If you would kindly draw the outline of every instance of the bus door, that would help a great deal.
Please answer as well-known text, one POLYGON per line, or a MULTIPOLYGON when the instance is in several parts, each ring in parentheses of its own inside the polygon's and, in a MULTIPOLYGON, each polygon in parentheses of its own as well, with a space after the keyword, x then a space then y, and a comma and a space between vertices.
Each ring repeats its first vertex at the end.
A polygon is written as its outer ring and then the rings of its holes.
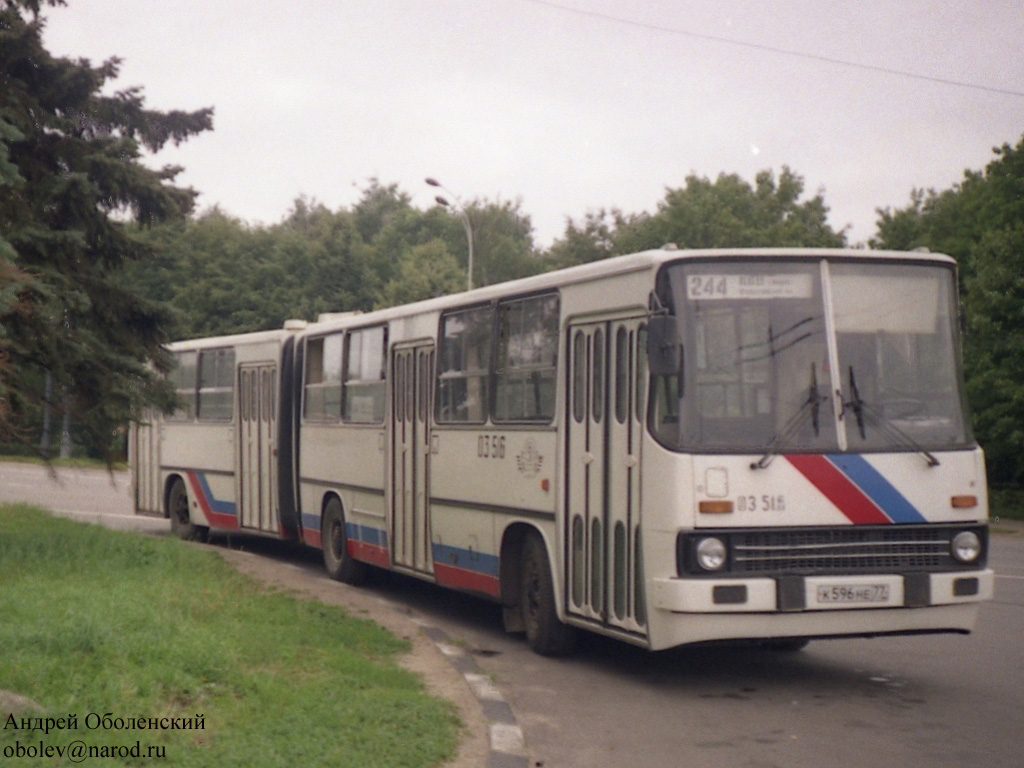
POLYGON ((276 448, 275 441, 277 417, 276 400, 277 366, 272 364, 240 365, 239 374, 239 476, 240 527, 279 533, 276 511, 276 448))
POLYGON ((431 387, 434 367, 434 349, 432 343, 393 348, 390 379, 391 385, 391 527, 392 561, 396 565, 427 573, 433 573, 429 500, 429 483, 431 387))
POLYGON ((151 409, 147 409, 138 423, 134 424, 131 430, 131 465, 135 510, 143 512, 162 513, 163 509, 162 491, 160 480, 160 449, 161 431, 158 413, 151 409))
POLYGON ((642 575, 640 473, 641 436, 644 417, 645 346, 643 318, 635 317, 572 325, 569 330, 567 461, 566 604, 570 613, 642 635, 646 621, 642 575))

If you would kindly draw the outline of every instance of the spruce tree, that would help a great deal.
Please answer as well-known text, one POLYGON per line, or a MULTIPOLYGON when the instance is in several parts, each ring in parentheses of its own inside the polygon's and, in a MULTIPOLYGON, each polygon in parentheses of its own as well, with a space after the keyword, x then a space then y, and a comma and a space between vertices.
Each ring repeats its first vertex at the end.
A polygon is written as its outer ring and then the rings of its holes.
POLYGON ((41 5, 63 5, 63 0, 0 0, 0 441, 32 440, 28 420, 43 408, 46 374, 52 377, 57 408, 66 402, 78 435, 108 457, 117 431, 145 407, 167 405, 170 395, 159 374, 169 363, 164 351, 169 310, 126 289, 119 274, 126 263, 144 261, 152 255, 140 229, 156 223, 186 216, 193 208, 196 191, 174 185, 181 167, 148 168, 142 161, 143 151, 156 152, 170 142, 177 144, 212 126, 212 109, 161 112, 147 109, 138 86, 104 94, 104 86, 117 78, 120 61, 114 57, 95 67, 88 60, 54 57, 43 47, 41 5))

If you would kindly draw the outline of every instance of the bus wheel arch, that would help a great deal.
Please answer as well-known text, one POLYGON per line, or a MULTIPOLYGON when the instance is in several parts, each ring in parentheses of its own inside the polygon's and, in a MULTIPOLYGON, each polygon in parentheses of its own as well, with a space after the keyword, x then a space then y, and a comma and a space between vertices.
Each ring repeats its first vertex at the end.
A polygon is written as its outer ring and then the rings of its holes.
POLYGON ((352 558, 348 550, 348 540, 344 508, 338 494, 330 493, 325 496, 322 507, 321 522, 321 543, 325 570, 332 579, 354 586, 359 586, 365 581, 368 569, 367 565, 352 558))
POLYGON ((169 519, 172 534, 183 540, 190 541, 206 541, 209 529, 205 526, 197 524, 192 520, 189 497, 184 478, 179 475, 172 475, 167 481, 165 492, 165 502, 164 513, 169 519))
POLYGON ((528 527, 523 535, 520 554, 518 606, 528 645, 539 654, 547 656, 558 656, 570 653, 575 649, 578 634, 576 628, 562 622, 558 616, 557 603, 549 556, 544 539, 537 530, 528 527))

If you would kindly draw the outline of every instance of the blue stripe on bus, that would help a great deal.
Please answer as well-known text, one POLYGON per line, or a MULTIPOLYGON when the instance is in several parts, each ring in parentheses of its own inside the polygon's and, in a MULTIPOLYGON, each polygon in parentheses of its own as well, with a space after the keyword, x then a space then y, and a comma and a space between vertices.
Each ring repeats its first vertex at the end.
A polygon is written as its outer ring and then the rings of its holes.
POLYGON ((499 557, 465 549, 439 544, 433 544, 433 555, 435 564, 445 566, 452 566, 467 571, 495 578, 499 576, 499 557))
POLYGON ((388 547, 388 537, 386 532, 376 528, 350 523, 346 523, 346 534, 350 541, 356 541, 386 550, 388 547))
POLYGON ((233 516, 237 517, 237 506, 233 501, 219 500, 215 497, 209 485, 206 474, 198 471, 197 476, 204 495, 213 512, 220 515, 233 516))
POLYGON ((920 523, 927 522, 925 517, 882 475, 859 454, 834 454, 826 457, 879 507, 894 523, 920 523))

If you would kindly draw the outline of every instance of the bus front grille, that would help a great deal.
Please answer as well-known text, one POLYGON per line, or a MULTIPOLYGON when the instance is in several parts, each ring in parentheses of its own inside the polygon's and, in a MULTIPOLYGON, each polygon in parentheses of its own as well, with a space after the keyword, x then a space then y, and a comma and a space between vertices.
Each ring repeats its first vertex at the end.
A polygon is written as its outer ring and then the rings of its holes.
POLYGON ((729 563, 725 572, 732 575, 809 575, 972 570, 984 566, 987 552, 969 566, 959 562, 951 554, 951 543, 954 536, 964 530, 975 530, 987 548, 987 530, 985 526, 916 525, 827 528, 750 529, 693 532, 679 535, 679 573, 723 576, 723 570, 710 574, 701 571, 693 554, 697 543, 708 536, 718 537, 725 542, 729 553, 729 563))

